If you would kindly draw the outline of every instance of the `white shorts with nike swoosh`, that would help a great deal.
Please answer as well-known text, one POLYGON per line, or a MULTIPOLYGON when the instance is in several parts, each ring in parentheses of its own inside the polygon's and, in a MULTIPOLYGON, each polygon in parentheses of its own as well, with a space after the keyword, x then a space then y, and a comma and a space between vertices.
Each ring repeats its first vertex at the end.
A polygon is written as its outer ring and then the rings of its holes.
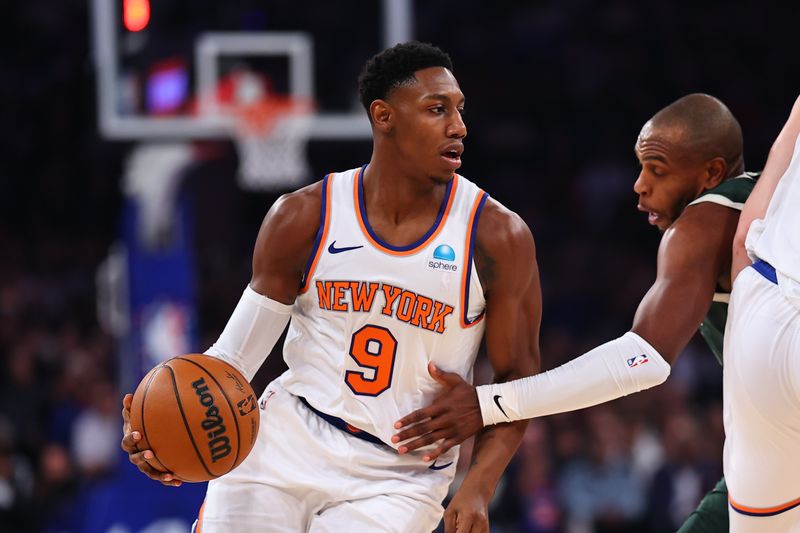
POLYGON ((431 531, 437 526, 443 513, 441 503, 455 474, 457 451, 450 451, 432 464, 423 462, 419 454, 398 455, 394 449, 357 438, 330 424, 312 411, 276 381, 268 386, 261 398, 261 431, 254 448, 245 461, 231 473, 209 483, 206 498, 195 529, 204 533, 382 532, 415 533, 431 531))

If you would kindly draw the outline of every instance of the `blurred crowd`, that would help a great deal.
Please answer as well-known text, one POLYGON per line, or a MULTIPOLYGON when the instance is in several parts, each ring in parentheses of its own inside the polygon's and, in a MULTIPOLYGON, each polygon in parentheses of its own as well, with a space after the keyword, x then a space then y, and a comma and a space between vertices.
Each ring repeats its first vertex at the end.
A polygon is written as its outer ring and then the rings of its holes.
MULTIPOLYGON (((416 2, 416 37, 439 45, 453 56, 456 74, 467 97, 469 134, 462 172, 525 218, 535 235, 543 289, 542 368, 549 369, 627 331, 639 300, 654 279, 658 234, 637 211, 631 188, 638 169, 631 150, 641 125, 660 108, 688 92, 708 92, 724 100, 743 124, 747 168, 758 170, 800 86, 786 51, 798 48, 794 19, 755 1, 721 3, 589 1, 519 3, 466 0, 455 6, 450 2, 416 2)), ((97 323, 95 271, 115 240, 119 219, 121 167, 132 144, 103 141, 97 132, 87 2, 80 0, 33 0, 9 4, 0 71, 3 119, 0 137, 0 531, 22 532, 54 529, 83 489, 111 474, 118 465, 121 422, 117 343, 97 323)), ((596 408, 533 421, 491 507, 493 532, 674 531, 722 474, 721 369, 702 341, 694 339, 663 386, 596 408)), ((235 151, 224 142, 214 148, 225 163, 208 162, 193 191, 200 218, 197 231, 198 293, 201 350, 218 334, 249 276, 249 252, 259 221, 275 197, 235 189, 235 151)), ((369 155, 369 143, 311 144, 309 155, 314 174, 361 165, 369 155)), ((291 3, 317 25, 332 23, 330 10, 319 11, 308 1, 291 3)), ((350 58, 341 74, 355 80, 360 64, 375 50, 365 49, 363 58, 350 58)), ((260 379, 262 384, 281 369, 274 354, 260 379)), ((269 12, 257 3, 240 0, 229 4, 269 12)), ((359 17, 356 2, 338 16, 359 17)), ((319 69, 340 69, 335 61, 326 61, 319 69)), ((477 380, 490 379, 482 362, 477 380)))

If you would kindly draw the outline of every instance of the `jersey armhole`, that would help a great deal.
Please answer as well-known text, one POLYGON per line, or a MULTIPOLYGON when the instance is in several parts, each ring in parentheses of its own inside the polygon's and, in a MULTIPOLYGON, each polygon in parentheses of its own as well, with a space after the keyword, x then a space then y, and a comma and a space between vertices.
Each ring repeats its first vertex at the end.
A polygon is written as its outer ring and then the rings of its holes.
POLYGON ((331 195, 329 191, 329 184, 332 179, 333 175, 332 173, 325 176, 322 183, 320 220, 320 224, 310 256, 306 266, 300 286, 299 293, 303 294, 309 289, 309 282, 313 275, 321 254, 322 246, 326 241, 331 217, 331 195))
POLYGON ((469 300, 470 284, 472 272, 474 247, 475 243, 479 218, 488 196, 486 192, 480 190, 471 211, 466 239, 464 264, 462 271, 461 294, 461 309, 460 324, 462 328, 469 328, 479 323, 485 317, 485 309, 477 316, 471 319, 468 317, 469 311, 469 300))
POLYGON ((706 194, 691 202, 687 207, 704 203, 713 203, 741 211, 745 203, 741 202, 735 202, 726 196, 719 194, 706 194))

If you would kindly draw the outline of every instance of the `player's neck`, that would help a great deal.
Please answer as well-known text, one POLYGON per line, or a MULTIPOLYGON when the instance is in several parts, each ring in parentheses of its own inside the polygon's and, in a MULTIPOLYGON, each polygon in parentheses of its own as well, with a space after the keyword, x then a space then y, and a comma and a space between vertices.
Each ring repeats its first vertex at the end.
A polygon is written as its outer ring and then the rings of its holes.
POLYGON ((437 213, 441 205, 447 188, 445 184, 438 184, 430 178, 424 175, 414 176, 404 170, 401 165, 389 164, 383 164, 379 157, 374 154, 363 176, 364 197, 368 213, 375 214, 381 213, 385 217, 398 223, 407 218, 423 215, 427 212, 437 213))

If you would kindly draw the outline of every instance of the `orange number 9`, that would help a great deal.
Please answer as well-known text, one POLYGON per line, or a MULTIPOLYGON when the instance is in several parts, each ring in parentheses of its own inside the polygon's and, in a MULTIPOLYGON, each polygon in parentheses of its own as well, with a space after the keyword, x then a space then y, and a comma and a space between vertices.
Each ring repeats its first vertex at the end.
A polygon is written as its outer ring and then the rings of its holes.
POLYGON ((349 353, 359 366, 373 370, 372 378, 367 378, 364 371, 346 371, 345 381, 352 391, 358 395, 377 396, 390 388, 397 346, 397 341, 388 329, 368 324, 353 334, 349 353))

